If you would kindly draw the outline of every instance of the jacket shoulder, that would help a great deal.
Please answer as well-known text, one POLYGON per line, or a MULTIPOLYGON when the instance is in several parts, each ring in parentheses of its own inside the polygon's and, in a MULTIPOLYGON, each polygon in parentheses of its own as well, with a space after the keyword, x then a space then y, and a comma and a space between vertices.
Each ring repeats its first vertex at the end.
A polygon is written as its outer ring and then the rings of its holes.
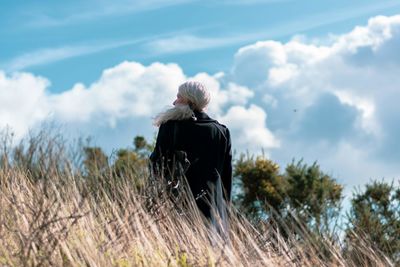
POLYGON ((228 127, 226 125, 222 124, 217 121, 217 123, 225 129, 228 130, 228 127))
POLYGON ((215 121, 215 125, 226 139, 229 140, 230 138, 230 133, 228 127, 226 125, 222 124, 217 121, 215 121))
POLYGON ((225 125, 220 123, 219 121, 215 120, 216 125, 220 127, 218 128, 221 128, 225 130, 225 131, 229 131, 228 127, 225 125))

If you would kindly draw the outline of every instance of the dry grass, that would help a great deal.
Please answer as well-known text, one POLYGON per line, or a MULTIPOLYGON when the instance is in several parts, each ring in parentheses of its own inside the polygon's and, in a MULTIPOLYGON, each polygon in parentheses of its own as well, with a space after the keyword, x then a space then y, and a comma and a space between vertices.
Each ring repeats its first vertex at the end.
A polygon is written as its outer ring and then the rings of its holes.
MULTIPOLYGON (((178 203, 167 196, 166 192, 160 190, 161 186, 148 184, 144 193, 129 185, 129 179, 119 183, 113 190, 119 190, 118 199, 111 199, 106 191, 100 192, 95 196, 92 194, 84 195, 85 183, 81 177, 56 178, 50 183, 32 183, 23 170, 9 169, 1 172, 0 204, 1 208, 0 223, 0 265, 7 266, 350 266, 354 264, 342 255, 340 248, 332 244, 323 244, 330 249, 329 255, 323 258, 313 244, 282 239, 272 228, 261 233, 245 220, 232 211, 230 213, 230 226, 227 236, 218 234, 215 228, 205 222, 193 205, 193 200, 182 194, 178 203)), ((365 266, 387 266, 391 264, 365 244, 359 242, 357 248, 365 266)))
POLYGON ((146 170, 116 180, 109 172, 91 180, 70 168, 56 169, 57 163, 46 165, 42 180, 33 175, 29 169, 5 164, 3 159, 0 172, 0 266, 391 266, 391 262, 359 238, 345 254, 339 244, 323 238, 316 240, 300 227, 293 229, 293 236, 285 239, 270 224, 262 223, 254 226, 230 206, 229 211, 229 227, 225 233, 220 226, 211 226, 199 213, 190 194, 183 188, 172 197, 168 192, 168 188, 159 181, 150 179, 146 170), (104 186, 92 187, 95 180, 104 186), (139 178, 141 182, 141 187, 136 186, 139 178))

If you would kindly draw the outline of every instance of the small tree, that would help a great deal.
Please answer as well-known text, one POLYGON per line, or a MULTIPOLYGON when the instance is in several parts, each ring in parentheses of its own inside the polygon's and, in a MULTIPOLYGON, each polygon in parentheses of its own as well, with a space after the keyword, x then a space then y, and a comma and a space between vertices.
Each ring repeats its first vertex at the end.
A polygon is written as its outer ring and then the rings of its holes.
MULTIPOLYGON (((351 202, 351 210, 347 216, 349 221, 347 226, 346 235, 348 243, 355 242, 362 240, 369 242, 374 246, 392 259, 396 265, 400 265, 400 187, 395 187, 393 183, 390 184, 383 181, 374 181, 365 186, 365 192, 354 192, 351 202)), ((349 251, 352 247, 348 247, 349 251)))
POLYGON ((282 210, 286 203, 285 197, 286 191, 287 183, 283 176, 279 174, 279 165, 263 157, 259 157, 255 158, 242 155, 236 163, 234 172, 234 176, 241 180, 242 190, 243 190, 238 196, 238 200, 240 204, 248 214, 254 217, 262 215, 271 215, 270 210, 271 207, 278 212, 282 210))
POLYGON ((280 174, 278 165, 272 161, 263 157, 242 157, 237 161, 234 174, 241 182, 242 191, 239 195, 239 204, 243 207, 246 212, 254 217, 257 216, 272 218, 275 213, 281 222, 294 223, 293 216, 310 230, 316 233, 330 233, 331 226, 334 225, 339 215, 343 187, 328 175, 322 172, 316 162, 310 166, 303 164, 301 160, 296 163, 294 161, 286 167, 285 173, 280 174))
POLYGON ((134 174, 136 174, 139 170, 140 172, 140 168, 144 168, 146 165, 146 160, 143 158, 136 152, 132 150, 128 149, 119 149, 117 152, 117 157, 113 165, 113 167, 114 171, 117 176, 128 176, 134 174))
POLYGON ((84 154, 84 159, 83 163, 87 177, 88 176, 100 175, 104 173, 109 166, 108 159, 108 158, 100 147, 85 147, 83 148, 84 154))
POLYGON ((153 146, 149 144, 143 136, 136 136, 133 141, 134 147, 133 149, 131 148, 120 149, 117 151, 115 160, 113 166, 112 166, 115 177, 118 182, 118 177, 129 178, 135 184, 138 189, 144 185, 145 179, 147 177, 148 163, 148 158, 153 148, 153 146))
POLYGON ((134 149, 135 152, 142 158, 148 158, 149 154, 153 151, 154 147, 154 145, 153 144, 149 144, 146 139, 142 136, 136 136, 134 139, 133 143, 135 148, 134 149))
POLYGON ((288 183, 287 192, 289 205, 294 211, 299 220, 305 222, 313 231, 321 233, 326 233, 330 232, 330 227, 335 221, 338 218, 341 206, 343 186, 339 184, 331 177, 321 171, 319 166, 315 161, 310 167, 302 163, 302 159, 296 163, 294 161, 286 167, 285 177, 288 183))

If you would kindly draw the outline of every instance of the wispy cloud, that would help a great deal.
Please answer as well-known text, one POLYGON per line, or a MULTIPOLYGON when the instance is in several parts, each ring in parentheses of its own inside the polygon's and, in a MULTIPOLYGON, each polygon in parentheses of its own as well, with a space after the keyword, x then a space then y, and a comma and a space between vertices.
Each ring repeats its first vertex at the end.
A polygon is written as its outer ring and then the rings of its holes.
MULTIPOLYGON (((3 61, 0 65, 0 68, 8 71, 16 71, 35 66, 44 65, 71 58, 102 52, 113 49, 116 49, 127 46, 133 46, 143 44, 149 44, 154 43, 155 47, 158 41, 167 40, 173 36, 179 36, 188 34, 190 32, 207 29, 206 25, 201 27, 193 27, 182 30, 159 34, 152 35, 148 35, 132 39, 118 40, 93 40, 89 42, 64 46, 44 48, 22 54, 8 60, 3 61)), ((173 51, 163 51, 163 53, 168 53, 173 51)), ((211 45, 207 43, 202 46, 211 45)))
POLYGON ((267 4, 287 2, 290 2, 294 0, 232 0, 210 1, 188 0, 148 0, 144 1, 140 0, 118 0, 114 1, 94 1, 93 5, 96 5, 96 9, 91 8, 82 10, 81 6, 74 9, 74 13, 67 14, 60 16, 48 15, 48 13, 40 13, 34 14, 33 20, 30 20, 26 25, 30 27, 52 27, 61 26, 99 19, 99 18, 136 13, 153 10, 179 5, 187 4, 195 2, 199 2, 203 5, 218 5, 233 6, 267 4))
MULTIPOLYGON (((307 17, 305 17, 300 20, 293 21, 285 24, 284 28, 295 29, 293 30, 299 31, 311 29, 344 21, 364 16, 373 15, 377 12, 381 12, 389 9, 392 10, 398 7, 400 12, 400 2, 396 0, 391 0, 389 1, 381 1, 368 5, 359 6, 355 6, 332 10, 328 12, 325 12, 307 17)), ((288 33, 290 34, 294 32, 288 33)))
POLYGON ((147 49, 149 50, 151 55, 156 56, 154 55, 167 54, 182 53, 194 51, 214 48, 226 46, 239 43, 243 38, 243 36, 235 37, 212 38, 210 37, 201 37, 193 35, 183 35, 179 36, 169 37, 151 41, 146 44, 147 49))
POLYGON ((252 5, 267 4, 280 3, 287 2, 291 2, 295 0, 223 0, 221 1, 217 1, 213 2, 213 4, 218 5, 228 5, 247 6, 252 5))
POLYGON ((0 67, 9 71, 16 71, 28 68, 34 66, 43 65, 52 63, 70 58, 91 54, 111 49, 135 44, 143 41, 145 39, 138 39, 134 40, 130 40, 109 42, 101 43, 103 44, 91 45, 90 44, 84 45, 64 46, 53 48, 49 48, 41 49, 23 54, 12 59, 7 62, 0 67))
POLYGON ((114 16, 118 16, 158 9, 176 5, 186 4, 198 0, 171 0, 167 1, 159 0, 150 0, 146 1, 134 0, 119 0, 115 1, 96 1, 92 4, 96 5, 95 9, 92 8, 83 10, 78 6, 74 9, 74 13, 66 14, 59 16, 49 15, 45 13, 34 14, 34 18, 26 23, 26 27, 52 27, 69 25, 94 20, 101 18, 114 16))
MULTIPOLYGON (((191 33, 200 29, 188 29, 178 32, 172 32, 155 36, 145 37, 140 39, 119 41, 110 41, 101 43, 65 46, 46 48, 26 53, 16 57, 1 65, 1 68, 11 71, 24 69, 34 66, 47 64, 70 58, 96 53, 128 45, 142 44, 148 52, 148 56, 156 56, 166 54, 176 54, 236 45, 244 45, 255 41, 282 37, 291 35, 312 29, 367 15, 389 9, 400 8, 400 3, 397 1, 388 1, 364 6, 363 8, 344 9, 336 10, 294 20, 278 25, 273 25, 268 29, 255 31, 253 32, 215 37, 205 36, 201 36, 191 33)), ((119 12, 131 12, 128 10, 123 11, 115 6, 102 13, 80 14, 81 18, 77 17, 74 19, 87 19, 97 16, 116 14, 119 12)), ((154 0, 146 4, 142 3, 138 6, 135 6, 136 10, 142 10, 165 6, 160 0, 154 0)), ((167 4, 171 5, 190 2, 195 0, 175 0, 167 4)), ((56 23, 68 23, 74 21, 73 16, 66 20, 61 19, 56 23)), ((137 2, 133 1, 123 0, 124 3, 131 2, 137 2)))
POLYGON ((364 6, 360 8, 334 10, 314 15, 308 17, 304 17, 278 25, 272 25, 269 29, 254 31, 254 32, 230 35, 219 37, 205 37, 188 34, 162 38, 151 41, 145 44, 146 48, 150 51, 150 54, 154 56, 162 54, 177 54, 228 46, 235 45, 242 45, 247 43, 265 39, 276 38, 292 35, 297 33, 340 22, 368 15, 376 12, 394 8, 400 8, 400 3, 397 1, 388 1, 364 6))

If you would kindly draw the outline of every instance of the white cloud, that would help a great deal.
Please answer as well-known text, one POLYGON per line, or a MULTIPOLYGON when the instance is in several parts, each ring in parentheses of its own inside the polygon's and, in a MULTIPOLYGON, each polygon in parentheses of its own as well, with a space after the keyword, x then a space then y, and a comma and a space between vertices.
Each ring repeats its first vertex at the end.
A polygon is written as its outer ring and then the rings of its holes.
POLYGON ((38 124, 47 120, 54 120, 60 123, 71 125, 76 124, 80 126, 86 124, 95 127, 115 127, 118 121, 127 118, 147 118, 151 126, 150 119, 163 109, 167 105, 171 105, 176 93, 177 88, 186 78, 180 67, 175 64, 168 64, 154 63, 147 67, 135 62, 124 62, 114 67, 105 70, 99 79, 87 87, 79 83, 75 84, 72 88, 61 93, 50 93, 47 89, 49 83, 46 79, 27 73, 16 73, 8 77, 0 71, 0 109, 1 127, 9 125, 19 138, 24 136, 28 130, 38 124))
POLYGON ((251 105, 248 109, 242 106, 231 106, 225 115, 219 117, 220 121, 228 126, 232 133, 233 141, 233 145, 243 151, 247 149, 252 152, 258 154, 262 152, 261 150, 279 147, 279 140, 267 129, 266 122, 267 115, 263 109, 255 105, 251 105))
POLYGON ((227 90, 229 98, 229 102, 233 104, 241 105, 245 105, 248 101, 248 100, 254 96, 254 92, 249 89, 249 88, 242 86, 240 86, 234 83, 230 82, 228 85, 227 90))
POLYGON ((222 90, 220 81, 218 80, 221 78, 219 74, 215 76, 210 76, 209 74, 205 73, 199 73, 194 76, 188 79, 195 80, 197 80, 203 83, 208 89, 212 100, 209 105, 207 109, 208 112, 214 116, 221 113, 222 111, 222 107, 228 102, 229 98, 228 93, 226 90, 222 90))
POLYGON ((320 94, 328 92, 337 96, 342 102, 355 107, 360 111, 360 123, 362 129, 377 134, 380 130, 380 126, 374 116, 387 106, 381 101, 382 95, 382 90, 395 92, 396 85, 400 80, 400 76, 396 75, 400 67, 400 61, 395 61, 390 65, 383 66, 380 57, 384 56, 400 59, 394 44, 390 46, 390 43, 400 44, 400 16, 392 17, 378 17, 371 19, 367 27, 358 27, 350 33, 338 36, 330 45, 320 46, 313 44, 302 43, 298 38, 284 44, 272 41, 261 42, 241 48, 235 56, 235 62, 232 71, 232 78, 238 83, 268 94, 268 99, 277 99, 277 106, 292 106, 303 110, 313 104, 320 94))
POLYGON ((223 107, 230 104, 245 104, 254 95, 248 88, 229 83, 225 87, 221 81, 223 73, 212 75, 205 73, 200 73, 192 77, 187 77, 179 66, 175 64, 154 63, 148 66, 135 62, 126 61, 114 67, 104 70, 99 79, 88 86, 78 83, 70 89, 60 93, 51 93, 45 89, 50 85, 46 79, 27 73, 16 73, 11 76, 7 76, 1 71, 0 76, 0 116, 3 128, 7 123, 21 137, 30 129, 39 123, 49 119, 70 125, 100 127, 115 128, 119 121, 147 119, 147 124, 151 125, 151 118, 164 109, 171 106, 176 96, 178 86, 186 80, 193 79, 204 82, 209 89, 212 96, 212 100, 209 107, 210 114, 217 116, 223 112, 223 107))
POLYGON ((124 62, 114 67, 105 70, 98 81, 92 84, 87 88, 81 84, 77 84, 71 89, 60 94, 49 96, 54 115, 65 121, 88 121, 98 118, 102 118, 113 125, 117 119, 129 117, 150 117, 172 102, 176 94, 177 87, 186 79, 180 67, 175 64, 168 64, 154 63, 147 67, 135 62, 124 62))
POLYGON ((363 129, 369 133, 373 134, 377 137, 382 136, 382 130, 379 125, 376 119, 375 114, 375 107, 373 99, 369 99, 365 97, 352 95, 349 91, 344 90, 342 91, 338 91, 334 92, 340 101, 345 104, 356 107, 361 113, 359 120, 358 124, 359 123, 362 129, 363 129))
POLYGON ((49 85, 49 81, 44 78, 35 76, 28 73, 16 73, 10 76, 6 75, 4 72, 0 71, 0 128, 9 127, 14 131, 17 139, 21 138, 26 133, 30 127, 34 127, 38 123, 44 120, 48 115, 48 109, 46 95, 46 89, 49 85))
POLYGON ((217 116, 223 113, 223 108, 230 104, 230 105, 237 104, 245 105, 254 94, 250 89, 244 86, 240 86, 234 83, 230 82, 223 88, 222 84, 222 80, 224 80, 224 73, 218 73, 212 76, 206 73, 199 73, 189 79, 197 80, 203 82, 210 92, 211 98, 212 100, 208 106, 207 110, 212 116, 217 116))
POLYGON ((343 179, 351 186, 363 183, 373 178, 399 178, 400 171, 394 163, 400 159, 400 143, 397 138, 400 134, 400 107, 397 102, 400 98, 398 87, 400 83, 400 55, 397 50, 400 45, 400 15, 389 17, 380 16, 370 19, 367 26, 359 26, 350 32, 342 35, 333 36, 321 41, 314 39, 310 42, 305 38, 296 37, 286 43, 271 41, 258 42, 244 47, 238 50, 230 76, 236 83, 254 89, 255 93, 253 100, 261 107, 268 111, 268 127, 281 144, 279 148, 271 150, 271 155, 282 163, 289 163, 293 157, 300 158, 305 157, 310 162, 317 160, 330 170, 335 170, 334 175, 343 179))

